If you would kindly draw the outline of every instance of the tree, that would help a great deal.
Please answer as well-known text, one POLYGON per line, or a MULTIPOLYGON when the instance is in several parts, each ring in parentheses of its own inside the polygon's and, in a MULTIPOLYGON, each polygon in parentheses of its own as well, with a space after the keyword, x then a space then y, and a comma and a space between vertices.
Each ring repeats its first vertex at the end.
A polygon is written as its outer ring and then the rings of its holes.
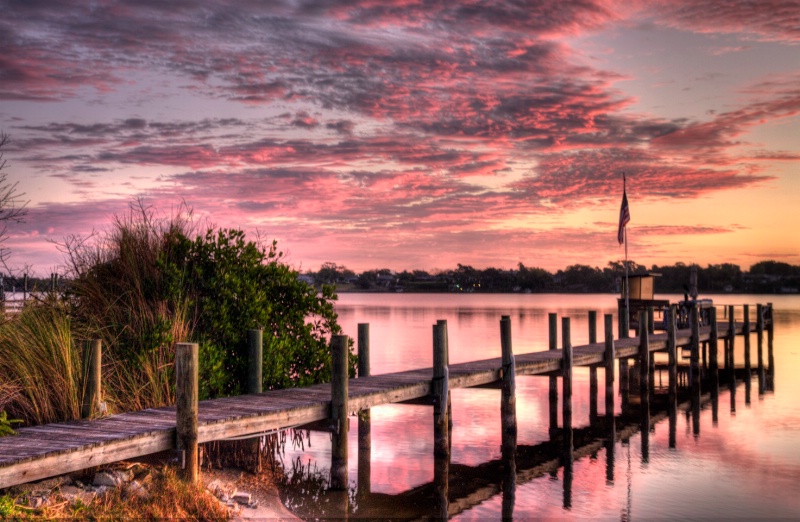
POLYGON ((8 135, 0 131, 0 262, 5 263, 9 253, 8 249, 2 246, 7 238, 7 223, 22 223, 27 212, 27 201, 23 201, 24 193, 19 193, 17 189, 17 183, 8 181, 7 175, 1 171, 6 167, 6 161, 2 149, 9 143, 9 139, 8 135))

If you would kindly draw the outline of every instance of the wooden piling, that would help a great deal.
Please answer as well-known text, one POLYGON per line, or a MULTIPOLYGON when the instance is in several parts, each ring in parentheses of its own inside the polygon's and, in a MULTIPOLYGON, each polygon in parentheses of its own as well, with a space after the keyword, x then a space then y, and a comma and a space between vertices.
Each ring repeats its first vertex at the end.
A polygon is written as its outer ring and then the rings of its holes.
POLYGON ((605 339, 605 352, 604 356, 605 372, 605 381, 606 385, 605 392, 605 413, 607 418, 614 418, 614 381, 615 349, 613 327, 613 316, 609 314, 604 315, 605 339))
POLYGON ((573 441, 572 424, 572 382, 573 356, 570 333, 570 318, 562 318, 562 393, 563 397, 562 404, 562 416, 563 432, 564 454, 565 462, 572 460, 573 441))
POLYGON ((177 343, 176 348, 175 368, 176 378, 176 448, 183 453, 183 468, 182 475, 183 479, 190 483, 196 483, 199 477, 198 454, 198 398, 199 388, 198 384, 199 352, 199 345, 195 343, 177 343))
POLYGON ((25 273, 23 277, 23 302, 27 301, 28 291, 29 277, 27 273, 25 273))
POLYGON ((719 394, 719 375, 718 352, 718 336, 717 309, 713 306, 709 311, 710 336, 708 344, 709 350, 709 361, 710 383, 712 399, 716 399, 719 394))
POLYGON ((260 329, 251 329, 247 331, 248 345, 248 357, 249 363, 245 389, 245 393, 250 394, 254 394, 261 393, 263 389, 263 331, 260 329))
POLYGON ((775 317, 774 314, 774 308, 772 303, 767 303, 767 310, 765 314, 767 321, 767 349, 768 353, 767 372, 767 383, 766 387, 768 391, 775 392, 775 370, 773 350, 774 330, 775 317))
POLYGON ((615 350, 613 326, 613 314, 606 314, 604 317, 604 331, 605 351, 604 355, 605 375, 606 388, 605 389, 605 416, 607 435, 605 444, 606 450, 606 478, 609 484, 614 482, 614 468, 615 452, 616 432, 614 406, 614 378, 615 350))
POLYGON ((735 362, 735 323, 734 314, 735 310, 733 306, 729 306, 728 346, 728 357, 727 370, 729 383, 731 412, 735 414, 736 408, 736 385, 735 362))
MULTIPOLYGON (((589 368, 590 394, 590 426, 596 423, 598 416, 598 388, 597 365, 590 365, 589 368)), ((597 343, 597 311, 589 311, 588 315, 589 327, 589 344, 593 344, 597 343)))
POLYGON ((694 424, 694 434, 699 435, 699 420, 701 389, 701 373, 699 361, 699 352, 700 348, 699 333, 699 326, 700 320, 698 307, 696 303, 691 307, 690 313, 691 337, 691 348, 690 371, 692 405, 692 409, 694 424))
POLYGON ((504 520, 510 520, 513 516, 515 501, 516 477, 517 420, 516 415, 515 379, 516 369, 512 346, 511 327, 511 321, 509 316, 502 316, 500 323, 502 363, 503 367, 501 399, 501 452, 504 469, 502 508, 502 516, 504 520))
POLYGON ((509 316, 503 316, 500 320, 502 364, 503 368, 502 377, 501 408, 501 422, 503 438, 503 446, 506 446, 506 438, 514 438, 514 447, 516 444, 517 422, 516 416, 515 377, 516 369, 512 346, 511 329, 511 321, 509 316))
POLYGON ((102 384, 101 378, 102 364, 102 341, 98 339, 84 342, 84 348, 85 366, 84 377, 86 385, 82 407, 82 418, 92 418, 98 413, 100 408, 102 384))
POLYGON ((348 423, 347 419, 348 409, 348 337, 344 335, 336 335, 331 338, 332 361, 331 404, 331 417, 334 427, 332 435, 331 468, 331 490, 346 490, 348 486, 348 448, 347 444, 348 436, 348 423))
MULTIPOLYGON (((554 375, 549 375, 549 433, 552 438, 558 429, 558 414, 557 410, 558 404, 558 396, 557 377, 554 375)), ((553 313, 548 313, 549 348, 552 351, 557 350, 558 346, 557 314, 553 313)))
POLYGON ((650 381, 650 362, 651 356, 649 346, 649 337, 648 314, 645 310, 639 313, 639 334, 640 340, 638 353, 640 374, 639 377, 640 385, 641 425, 640 424, 642 443, 642 461, 646 463, 649 459, 650 405, 650 389, 649 385, 650 381))
POLYGON ((667 311, 667 341, 668 363, 668 411, 670 426, 669 447, 672 448, 676 447, 676 434, 675 430, 677 418, 677 382, 678 380, 676 330, 676 309, 675 305, 671 305, 667 311))
POLYGON ((629 313, 627 307, 622 303, 618 308, 618 324, 619 330, 618 334, 620 339, 625 339, 629 338, 629 313))
POLYGON ((757 320, 756 324, 757 342, 757 367, 759 387, 759 395, 765 394, 766 382, 764 370, 763 355, 764 319, 764 308, 762 304, 757 304, 757 320))
POLYGON ((450 414, 448 405, 449 401, 449 381, 448 358, 447 325, 446 321, 439 320, 433 327, 433 378, 432 387, 434 404, 433 408, 434 422, 434 456, 449 456, 450 452, 449 418, 450 414))
POLYGON ((751 401, 751 334, 751 325, 750 320, 749 305, 745 304, 743 307, 744 311, 743 331, 744 343, 744 371, 746 376, 745 379, 745 403, 750 405, 751 401))
MULTIPOLYGON (((362 495, 371 491, 371 413, 369 409, 365 409, 358 412, 358 492, 362 495)), ((358 365, 358 378, 370 376, 370 350, 369 323, 359 323, 358 328, 358 341, 357 345, 358 365)))

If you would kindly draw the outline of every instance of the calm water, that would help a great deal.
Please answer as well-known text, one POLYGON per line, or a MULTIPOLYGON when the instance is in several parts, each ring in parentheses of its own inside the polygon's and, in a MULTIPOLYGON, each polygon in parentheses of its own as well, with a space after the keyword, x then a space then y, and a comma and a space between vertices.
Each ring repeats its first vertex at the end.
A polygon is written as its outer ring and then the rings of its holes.
MULTIPOLYGON (((749 402, 741 382, 732 401, 727 386, 721 388, 717 418, 714 422, 710 403, 699 413, 700 432, 695 434, 690 413, 678 412, 676 448, 669 448, 669 420, 659 421, 649 439, 649 458, 643 459, 640 434, 615 444, 612 481, 607 478, 608 457, 604 446, 574 461, 571 485, 565 489, 563 467, 539 472, 517 467, 518 476, 527 471, 527 480, 518 480, 513 513, 516 519, 553 518, 651 519, 656 518, 800 518, 800 347, 800 296, 724 296, 714 296, 715 304, 752 304, 771 302, 775 305, 775 390, 761 395, 754 377, 749 402)), ((598 311, 598 338, 603 339, 603 313, 616 313, 616 295, 496 295, 342 294, 337 308, 345 333, 355 338, 358 323, 370 323, 372 374, 378 374, 432 366, 431 326, 439 319, 447 319, 451 364, 500 356, 499 321, 502 315, 511 315, 514 353, 547 350, 547 313, 571 318, 573 346, 588 341, 588 310, 598 311)), ((432 408, 424 406, 388 405, 372 408, 371 493, 367 500, 358 494, 358 456, 357 421, 352 417, 349 442, 350 516, 355 518, 376 503, 387 506, 412 504, 422 513, 431 508, 420 494, 434 479, 432 408)), ((463 469, 465 478, 480 465, 502 458, 498 389, 461 389, 452 391, 453 420, 451 472, 463 469)), ((301 516, 342 516, 335 496, 324 493, 330 461, 330 436, 313 432, 302 449, 287 447, 283 466, 296 470, 294 486, 287 486, 282 493, 285 502, 301 516)), ((521 377, 517 379, 518 446, 540 446, 549 440, 548 378, 544 377, 521 377)), ((498 474, 460 485, 470 489, 475 481, 472 505, 455 516, 459 519, 499 519, 503 511, 502 475, 498 474)), ((576 368, 573 395, 573 427, 589 426, 589 374, 587 368, 576 368)), ((599 413, 604 411, 603 373, 600 369, 599 413)), ((738 337, 736 363, 743 363, 743 341, 738 337)), ((756 339, 752 336, 752 360, 756 366, 756 339)), ((617 392, 615 412, 620 413, 621 401, 617 392)), ((676 301, 680 296, 660 296, 676 301)))

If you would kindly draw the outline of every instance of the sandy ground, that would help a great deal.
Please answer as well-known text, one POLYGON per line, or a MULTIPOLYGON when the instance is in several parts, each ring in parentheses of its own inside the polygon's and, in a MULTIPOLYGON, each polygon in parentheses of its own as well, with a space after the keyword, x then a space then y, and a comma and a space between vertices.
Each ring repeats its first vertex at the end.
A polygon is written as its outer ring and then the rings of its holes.
POLYGON ((258 503, 256 507, 250 507, 242 506, 238 508, 238 514, 233 521, 275 521, 279 520, 294 521, 301 520, 284 507, 280 499, 277 487, 274 483, 271 473, 266 471, 258 475, 235 469, 223 469, 221 470, 202 470, 201 475, 202 482, 207 485, 216 480, 230 488, 242 492, 250 493, 258 503))

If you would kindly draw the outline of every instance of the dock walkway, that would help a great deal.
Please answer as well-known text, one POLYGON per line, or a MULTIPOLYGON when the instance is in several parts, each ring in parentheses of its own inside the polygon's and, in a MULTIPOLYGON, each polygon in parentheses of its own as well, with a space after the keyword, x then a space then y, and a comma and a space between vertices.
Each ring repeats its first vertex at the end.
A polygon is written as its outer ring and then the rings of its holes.
MULTIPOLYGON (((94 420, 83 420, 17 429, 18 435, 0 438, 0 489, 109 463, 169 450, 176 449, 176 407, 172 406, 113 415, 94 420)), ((200 443, 261 434, 331 418, 331 384, 321 384, 308 387, 267 391, 262 393, 200 401, 198 418, 198 439, 200 443)), ((355 378, 348 381, 348 410, 352 412, 380 405, 430 398, 434 392, 432 388, 432 368, 355 378)), ((502 379, 502 360, 498 358, 449 365, 449 389, 489 385, 502 379)), ((563 349, 557 349, 515 355, 516 375, 551 375, 561 370, 563 349)), ((572 347, 573 366, 595 366, 604 364, 604 343, 572 347)), ((641 342, 638 337, 614 340, 616 359, 636 357, 641 342)), ((649 335, 649 348, 651 352, 666 350, 667 334, 659 333, 649 335)), ((676 345, 685 346, 691 342, 691 329, 677 331, 676 345)), ((711 336, 710 327, 700 327, 699 342, 707 342, 711 336)), ((741 322, 734 325, 735 335, 742 335, 745 327, 741 322)), ((723 331, 720 336, 729 335, 730 331, 723 331)))

